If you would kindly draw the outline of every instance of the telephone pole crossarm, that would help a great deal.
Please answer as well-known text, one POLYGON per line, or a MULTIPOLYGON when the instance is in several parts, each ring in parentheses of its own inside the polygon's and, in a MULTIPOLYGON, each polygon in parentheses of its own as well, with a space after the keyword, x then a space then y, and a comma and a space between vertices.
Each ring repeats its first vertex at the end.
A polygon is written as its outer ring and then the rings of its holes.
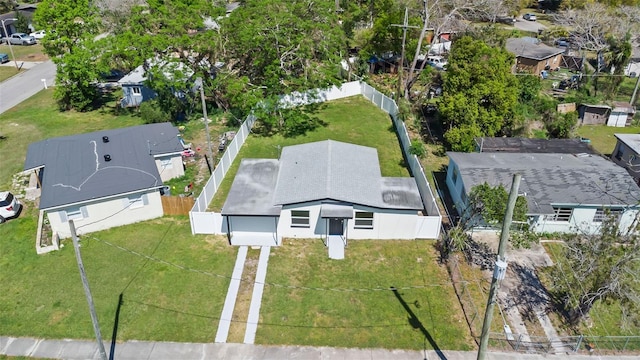
POLYGON ((398 68, 398 73, 399 77, 398 82, 398 89, 396 97, 396 102, 400 97, 401 92, 402 94, 403 84, 402 74, 404 67, 405 51, 406 41, 406 37, 407 29, 412 28, 420 28, 417 26, 410 26, 408 23, 408 8, 405 8, 405 11, 403 24, 391 24, 390 26, 403 28, 403 32, 402 47, 400 65, 398 68))

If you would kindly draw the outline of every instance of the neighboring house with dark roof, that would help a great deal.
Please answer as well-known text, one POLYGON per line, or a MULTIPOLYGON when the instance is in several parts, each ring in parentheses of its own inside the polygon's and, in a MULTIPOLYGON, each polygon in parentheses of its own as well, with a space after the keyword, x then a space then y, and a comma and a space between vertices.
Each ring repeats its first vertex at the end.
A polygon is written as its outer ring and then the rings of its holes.
POLYGON ((78 233, 87 233, 163 216, 163 210, 159 191, 164 181, 184 175, 182 159, 183 146, 178 136, 178 130, 169 123, 152 124, 48 139, 29 145, 24 167, 24 171, 33 171, 37 177, 41 193, 39 204, 41 214, 46 213, 53 233, 60 238, 70 237, 68 220, 74 220, 78 233))
POLYGON ((536 153, 466 153, 448 152, 449 160, 446 181, 449 192, 458 211, 464 217, 468 207, 468 195, 472 188, 486 182, 492 186, 501 185, 506 189, 510 188, 513 174, 520 173, 522 177, 518 194, 526 196, 528 207, 528 220, 532 230, 542 233, 573 233, 577 232, 590 233, 597 233, 601 228, 602 221, 609 215, 617 217, 622 231, 627 230, 634 224, 639 212, 640 189, 626 171, 612 162, 598 155, 582 154, 536 153))
POLYGON ((631 176, 635 179, 636 183, 640 184, 640 134, 614 134, 617 140, 616 145, 611 155, 611 160, 628 171, 631 176))
POLYGON ((557 48, 546 45, 542 43, 539 43, 537 39, 524 37, 526 38, 508 38, 506 44, 506 49, 516 56, 516 63, 515 68, 516 72, 529 72, 536 75, 540 75, 543 70, 555 70, 561 67, 562 59, 562 55, 566 49, 557 48))
POLYGON ((261 238, 265 245, 280 245, 282 237, 301 238, 321 238, 328 244, 330 255, 334 246, 340 248, 343 254, 347 239, 415 239, 417 218, 424 207, 414 177, 382 177, 376 149, 337 141, 327 140, 284 147, 279 159, 243 159, 234 180, 222 211, 229 240, 232 245, 254 245, 261 238))
POLYGON ((511 137, 483 137, 475 139, 477 152, 498 152, 521 153, 567 153, 576 154, 580 153, 593 154, 599 153, 587 143, 583 142, 579 139, 538 139, 511 137))
POLYGON ((32 23, 32 19, 33 15, 37 8, 37 4, 24 4, 18 6, 15 10, 4 14, 0 14, 0 21, 4 20, 4 26, 8 34, 4 33, 4 28, 0 25, 0 38, 4 38, 14 33, 18 32, 15 26, 16 20, 12 20, 16 18, 16 11, 23 15, 27 19, 30 30, 34 31, 32 23))

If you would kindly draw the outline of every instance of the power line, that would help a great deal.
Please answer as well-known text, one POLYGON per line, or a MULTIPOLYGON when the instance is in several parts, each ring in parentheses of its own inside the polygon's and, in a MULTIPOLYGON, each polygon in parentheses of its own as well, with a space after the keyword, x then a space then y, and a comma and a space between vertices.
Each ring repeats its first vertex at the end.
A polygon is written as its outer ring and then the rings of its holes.
MULTIPOLYGON (((241 278, 237 279, 230 276, 201 270, 192 268, 140 253, 95 237, 91 238, 107 245, 143 258, 183 270, 207 276, 253 283, 265 285, 279 288, 320 291, 343 292, 365 292, 388 291, 393 291, 389 286, 368 288, 335 288, 313 287, 291 285, 268 282, 259 282, 241 278)), ((395 287, 396 290, 405 290, 422 289, 434 287, 452 286, 455 283, 436 283, 419 285, 401 286, 395 287)), ((466 281, 457 283, 468 283, 466 281)))

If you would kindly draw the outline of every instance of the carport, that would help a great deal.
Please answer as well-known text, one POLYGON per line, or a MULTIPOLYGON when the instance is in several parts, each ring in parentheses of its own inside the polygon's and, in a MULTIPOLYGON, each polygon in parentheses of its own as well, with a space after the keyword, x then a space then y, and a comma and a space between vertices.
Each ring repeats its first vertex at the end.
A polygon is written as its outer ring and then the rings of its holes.
POLYGON ((231 245, 262 246, 279 246, 282 240, 277 231, 278 224, 281 207, 272 205, 272 199, 278 172, 278 159, 242 159, 237 173, 222 210, 222 215, 224 219, 228 240, 231 245))

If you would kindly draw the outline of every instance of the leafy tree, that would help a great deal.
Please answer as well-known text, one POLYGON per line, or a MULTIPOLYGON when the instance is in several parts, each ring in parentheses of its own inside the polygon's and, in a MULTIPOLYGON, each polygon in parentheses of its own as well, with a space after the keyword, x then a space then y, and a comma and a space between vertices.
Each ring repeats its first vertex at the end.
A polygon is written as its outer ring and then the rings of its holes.
POLYGON ((548 133, 552 138, 571 138, 574 130, 577 124, 578 118, 577 112, 572 112, 564 114, 555 114, 551 117, 549 117, 545 125, 548 133))
POLYGON ((610 99, 616 94, 618 89, 624 78, 624 69, 627 65, 632 55, 632 46, 629 40, 629 36, 621 40, 611 36, 607 40, 609 47, 604 53, 604 59, 612 71, 613 76, 608 79, 608 86, 605 87, 605 96, 610 99))
MULTIPOLYGON (((305 126, 313 126, 318 123, 298 114, 293 116, 299 109, 284 110, 278 108, 277 95, 317 88, 325 88, 340 82, 340 54, 345 52, 346 46, 344 33, 339 25, 333 2, 316 2, 309 0, 278 1, 272 0, 246 0, 242 6, 221 21, 220 25, 222 58, 226 65, 220 72, 222 78, 220 82, 223 87, 241 86, 245 91, 233 94, 235 101, 244 104, 252 103, 258 96, 266 100, 260 110, 263 115, 260 119, 266 124, 261 128, 271 132, 299 133, 305 126), (234 80, 234 77, 248 80, 234 80), (250 99, 243 100, 244 95, 250 99), (291 117, 282 118, 286 114, 291 117)), ((229 99, 219 98, 218 102, 226 102, 233 106, 229 99)))
POLYGON ((15 21, 14 25, 16 28, 17 32, 28 33, 30 33, 29 24, 28 19, 19 11, 15 11, 15 16, 17 20, 15 21))
POLYGON ((88 110, 100 96, 93 83, 103 69, 97 64, 93 39, 98 32, 99 24, 99 18, 95 8, 89 0, 43 0, 39 5, 34 15, 34 21, 40 29, 44 29, 48 33, 55 33, 57 36, 48 36, 42 41, 45 51, 57 66, 56 83, 59 85, 54 88, 54 95, 61 109, 67 109, 88 110))
POLYGON ((444 78, 443 88, 444 96, 439 100, 438 107, 446 130, 445 139, 453 151, 472 151, 474 147, 473 138, 479 136, 493 136, 509 132, 514 115, 513 110, 518 100, 519 88, 516 77, 510 72, 514 60, 512 55, 504 49, 495 49, 480 40, 475 40, 468 36, 464 36, 456 41, 453 45, 449 59, 449 66, 444 78))
MULTIPOLYGON (((505 188, 501 185, 492 186, 485 182, 484 184, 477 185, 472 188, 469 197, 469 210, 474 214, 479 214, 483 221, 489 224, 502 223, 507 205, 509 195, 505 188)), ((513 217, 513 221, 526 221, 528 208, 527 201, 524 196, 518 196, 514 210, 513 217)))
POLYGON ((638 275, 640 268, 638 261, 640 257, 640 239, 636 233, 621 233, 617 223, 617 218, 609 214, 608 218, 603 222, 601 232, 595 235, 577 234, 566 235, 564 239, 564 246, 557 258, 556 266, 551 269, 551 289, 556 298, 565 309, 567 320, 572 324, 576 325, 588 315, 592 307, 598 302, 605 302, 618 301, 627 319, 637 322, 640 311, 639 305, 640 291, 638 284, 638 275))

